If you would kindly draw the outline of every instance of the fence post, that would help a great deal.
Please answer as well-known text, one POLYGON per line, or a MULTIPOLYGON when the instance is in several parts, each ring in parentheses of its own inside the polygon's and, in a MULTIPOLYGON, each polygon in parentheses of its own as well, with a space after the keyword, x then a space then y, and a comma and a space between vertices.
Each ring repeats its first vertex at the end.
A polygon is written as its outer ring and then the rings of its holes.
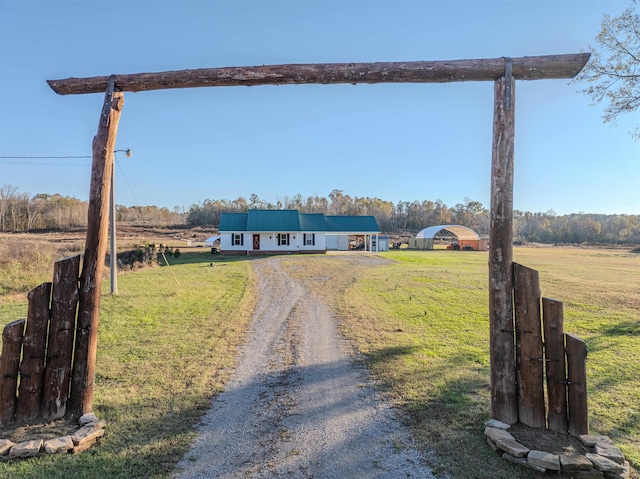
POLYGON ((22 342, 25 320, 21 319, 10 323, 5 326, 2 335, 2 352, 0 356, 0 424, 5 424, 12 421, 15 412, 18 374, 22 342))
POLYGON ((54 268, 51 316, 47 354, 47 362, 44 375, 44 390, 41 405, 41 415, 48 420, 56 419, 65 415, 69 391, 74 336, 76 320, 76 309, 78 301, 78 280, 80 256, 76 255, 56 262, 54 268))
POLYGON ((514 274, 514 299, 516 342, 516 357, 518 384, 518 413, 520 422, 531 427, 546 428, 544 393, 544 363, 541 328, 540 301, 540 293, 538 272, 514 262, 513 268, 514 274))
POLYGON ((48 282, 40 285, 28 293, 28 310, 27 319, 23 341, 23 355, 20 367, 20 381, 18 399, 16 407, 16 422, 26 422, 32 420, 39 414, 43 383, 48 326, 50 318, 50 306, 52 283, 48 282))
POLYGON ((565 348, 564 341, 563 316, 563 303, 549 298, 542 298, 545 353, 548 406, 548 428, 555 432, 566 434, 568 430, 567 411, 567 394, 565 382, 566 376, 565 348))
POLYGON ((576 436, 578 435, 589 434, 587 398, 586 369, 587 346, 583 340, 573 334, 565 333, 566 343, 567 364, 568 380, 568 389, 569 424, 568 426, 569 434, 576 436))

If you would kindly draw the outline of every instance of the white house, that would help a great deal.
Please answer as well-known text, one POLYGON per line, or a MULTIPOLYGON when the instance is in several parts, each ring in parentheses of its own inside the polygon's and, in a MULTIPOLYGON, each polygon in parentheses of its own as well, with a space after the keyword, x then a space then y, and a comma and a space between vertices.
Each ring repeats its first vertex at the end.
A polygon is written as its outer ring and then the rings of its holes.
POLYGON ((355 244, 361 250, 376 251, 375 245, 379 244, 376 239, 380 232, 379 226, 373 216, 326 216, 322 214, 310 214, 300 213, 296 210, 250 210, 246 213, 222 213, 219 228, 221 253, 239 253, 244 252, 249 255, 305 253, 323 253, 329 250, 349 250, 355 244))

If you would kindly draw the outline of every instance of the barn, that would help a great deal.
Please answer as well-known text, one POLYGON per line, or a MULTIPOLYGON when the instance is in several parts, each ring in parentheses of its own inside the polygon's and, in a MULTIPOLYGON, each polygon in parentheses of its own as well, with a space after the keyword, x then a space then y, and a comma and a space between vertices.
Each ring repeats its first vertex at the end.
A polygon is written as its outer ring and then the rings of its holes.
POLYGON ((461 250, 488 251, 488 245, 487 240, 483 240, 475 231, 470 228, 460 225, 440 225, 428 227, 422 230, 413 238, 409 239, 409 248, 413 249, 434 250, 434 237, 440 232, 444 230, 456 237, 456 241, 451 244, 452 248, 461 250))

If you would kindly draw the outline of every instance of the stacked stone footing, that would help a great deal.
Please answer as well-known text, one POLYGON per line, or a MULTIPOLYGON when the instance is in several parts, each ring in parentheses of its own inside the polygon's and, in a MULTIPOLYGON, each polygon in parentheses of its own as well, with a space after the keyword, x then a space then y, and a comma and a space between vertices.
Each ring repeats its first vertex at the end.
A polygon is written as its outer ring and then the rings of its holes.
POLYGON ((38 455, 71 453, 76 454, 85 451, 94 445, 100 437, 104 436, 105 421, 100 421, 92 412, 79 417, 79 429, 73 434, 46 440, 40 439, 32 440, 19 443, 14 443, 7 439, 0 439, 0 460, 33 457, 38 455))
POLYGON ((506 461, 524 466, 541 473, 553 473, 554 476, 569 479, 595 479, 599 478, 614 479, 629 479, 630 473, 630 468, 621 451, 607 436, 595 435, 582 435, 577 437, 589 452, 584 455, 572 454, 554 454, 544 451, 532 450, 521 444, 508 432, 510 426, 494 419, 485 422, 485 428, 484 432, 488 445, 506 461))

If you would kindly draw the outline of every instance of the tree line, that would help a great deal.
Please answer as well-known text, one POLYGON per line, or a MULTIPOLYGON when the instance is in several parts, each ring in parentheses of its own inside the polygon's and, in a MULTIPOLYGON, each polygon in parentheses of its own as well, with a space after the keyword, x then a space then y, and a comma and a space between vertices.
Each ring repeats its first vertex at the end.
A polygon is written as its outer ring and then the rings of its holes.
MULTIPOLYGON (((340 190, 332 190, 327 197, 313 196, 304 197, 299 194, 292 197, 285 196, 274 203, 262 200, 254 193, 246 200, 243 196, 233 200, 219 199, 214 200, 208 199, 190 207, 186 220, 188 225, 217 227, 222 212, 245 212, 250 209, 296 209, 304 213, 322 213, 328 215, 374 215, 383 233, 412 235, 429 226, 451 224, 459 224, 471 228, 484 237, 488 237, 490 224, 489 210, 479 202, 466 197, 463 202, 450 207, 441 200, 401 201, 395 203, 378 198, 362 197, 353 197, 340 190)), ((640 244, 640 215, 571 214, 558 216, 553 210, 543 213, 526 212, 514 210, 514 238, 522 242, 563 243, 640 244)))
MULTIPOLYGON (((31 196, 27 193, 19 192, 17 187, 9 185, 3 185, 0 189, 0 232, 24 232, 46 230, 63 230, 75 228, 82 228, 87 226, 87 217, 88 203, 69 196, 42 194, 31 196)), ((138 206, 128 207, 116 205, 116 220, 120 222, 143 223, 155 226, 181 225, 185 223, 185 215, 176 210, 172 211, 154 206, 138 206)))
MULTIPOLYGON (((434 225, 461 224, 488 238, 490 221, 488 209, 479 202, 466 197, 463 202, 449 207, 441 199, 391 202, 375 197, 353 197, 336 188, 326 196, 285 196, 275 202, 264 201, 254 193, 247 198, 239 197, 233 200, 221 199, 207 199, 190 207, 185 213, 177 207, 172 210, 155 206, 116 206, 116 220, 120 222, 158 226, 183 226, 217 228, 222 212, 245 212, 251 209, 296 209, 304 213, 320 213, 328 215, 371 215, 375 217, 383 233, 412 236, 423 228, 434 225)), ((569 214, 559 215, 552 211, 541 213, 526 212, 515 210, 514 215, 514 238, 523 242, 563 243, 640 244, 640 215, 569 214)), ((0 232, 24 232, 51 229, 66 229, 87 226, 87 203, 68 196, 40 194, 33 196, 18 192, 17 188, 6 185, 0 188, 0 232)))

